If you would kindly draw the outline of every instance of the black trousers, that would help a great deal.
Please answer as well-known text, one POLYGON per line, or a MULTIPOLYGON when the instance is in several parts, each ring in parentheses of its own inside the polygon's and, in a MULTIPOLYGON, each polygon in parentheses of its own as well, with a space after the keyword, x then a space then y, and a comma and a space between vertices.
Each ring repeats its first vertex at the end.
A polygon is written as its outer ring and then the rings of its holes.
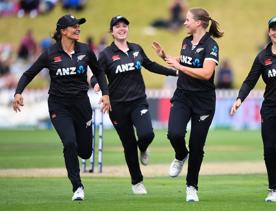
POLYGON ((263 118, 261 126, 262 137, 263 141, 264 153, 264 158, 268 176, 269 189, 276 189, 276 118, 272 118, 268 119, 263 118))
POLYGON ((188 169, 186 180, 187 186, 193 186, 198 189, 198 177, 204 154, 204 147, 209 128, 211 124, 214 115, 215 107, 215 92, 189 93, 177 89, 174 94, 173 98, 171 100, 171 107, 169 119, 168 133, 168 137, 175 152, 175 158, 179 160, 183 160, 189 152, 188 169), (187 130, 187 124, 191 119, 191 129, 189 143, 189 151, 186 146, 185 137, 187 130))
POLYGON ((140 99, 135 101, 119 103, 112 103, 112 110, 110 113, 110 118, 119 136, 123 146, 124 150, 125 158, 131 177, 131 183, 136 184, 143 181, 143 176, 140 167, 138 157, 137 146, 141 152, 145 151, 152 141, 154 137, 150 114, 148 108, 148 104, 146 99, 140 99), (137 142, 136 134, 138 138, 137 142))
POLYGON ((61 140, 63 145, 63 150, 66 168, 68 173, 68 177, 72 183, 73 189, 73 193, 78 187, 83 186, 81 182, 78 155, 83 159, 87 159, 91 156, 92 152, 92 130, 91 126, 92 114, 92 110, 89 99, 87 95, 74 99, 60 99, 51 95, 48 100, 48 104, 51 121, 61 140))

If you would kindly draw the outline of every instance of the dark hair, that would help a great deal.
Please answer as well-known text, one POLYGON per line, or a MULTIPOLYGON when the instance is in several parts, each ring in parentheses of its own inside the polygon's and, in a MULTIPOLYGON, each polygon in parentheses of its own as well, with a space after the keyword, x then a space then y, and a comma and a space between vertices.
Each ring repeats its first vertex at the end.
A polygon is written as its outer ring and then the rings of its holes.
POLYGON ((52 40, 53 38, 56 42, 60 42, 61 40, 61 34, 60 29, 59 31, 55 31, 55 32, 52 37, 52 40))
POLYGON ((204 9, 200 8, 193 8, 189 10, 193 15, 193 18, 196 20, 200 20, 202 22, 202 26, 206 29, 209 25, 209 21, 211 21, 211 24, 209 30, 210 35, 216 38, 219 38, 223 36, 224 32, 220 32, 219 29, 219 23, 210 17, 208 12, 204 9))

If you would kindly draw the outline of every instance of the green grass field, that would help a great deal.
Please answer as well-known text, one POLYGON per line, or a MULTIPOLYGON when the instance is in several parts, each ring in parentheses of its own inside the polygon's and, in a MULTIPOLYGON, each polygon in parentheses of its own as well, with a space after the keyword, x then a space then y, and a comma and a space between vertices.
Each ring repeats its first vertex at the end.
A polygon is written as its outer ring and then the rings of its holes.
MULTIPOLYGON (((51 130, 2 130, 0 133, 0 169, 7 168, 61 167, 63 167, 64 163, 62 155, 62 145, 55 131, 51 130)), ((241 131, 219 130, 211 130, 208 137, 205 150, 206 154, 204 159, 208 162, 222 162, 245 161, 259 161, 263 159, 262 154, 262 143, 259 131, 241 131)), ((125 163, 124 159, 123 150, 119 138, 114 130, 104 130, 104 165, 121 165, 125 163)), ((166 130, 157 130, 155 136, 155 138, 151 146, 151 163, 154 164, 170 163, 173 156, 173 151, 168 140, 166 138, 166 130)), ((190 137, 188 133, 186 137, 190 137)))
POLYGON ((0 195, 0 210, 25 210, 29 211, 46 210, 94 210, 109 211, 145 210, 156 211, 170 210, 218 211, 249 210, 253 211, 268 210, 275 210, 276 204, 264 203, 265 193, 265 176, 261 175, 249 175, 245 176, 204 176, 200 177, 200 203, 185 203, 184 181, 183 177, 172 179, 163 177, 146 179, 145 184, 148 189, 148 195, 144 196, 136 196, 132 194, 130 190, 129 179, 123 178, 86 178, 83 180, 86 186, 86 200, 80 203, 70 201, 71 196, 66 179, 62 178, 0 178, 0 184, 1 188, 0 195))
MULTIPOLYGON (((144 180, 149 193, 145 196, 136 196, 131 193, 129 177, 99 177, 87 176, 83 178, 86 189, 86 200, 80 203, 71 201, 71 186, 68 179, 64 177, 0 177, 0 210, 101 210, 188 210, 230 210, 275 210, 276 204, 265 203, 264 199, 266 195, 267 183, 266 174, 253 174, 251 175, 222 175, 200 176, 200 190, 199 194, 200 202, 195 204, 185 202, 185 177, 181 176, 174 179, 167 177, 151 177, 144 180)), ((0 130, 0 171, 9 168, 41 168, 64 167, 62 152, 62 146, 57 136, 53 130, 0 130)), ((249 161, 253 162, 262 160, 262 145, 259 131, 210 130, 205 150, 206 154, 205 159, 206 163, 222 162, 226 165, 231 162, 249 161)), ((104 135, 104 166, 125 165, 122 147, 114 130, 105 130, 104 135)), ((151 164, 162 163, 168 165, 173 157, 172 149, 166 138, 166 130, 156 130, 156 136, 151 148, 151 164)))

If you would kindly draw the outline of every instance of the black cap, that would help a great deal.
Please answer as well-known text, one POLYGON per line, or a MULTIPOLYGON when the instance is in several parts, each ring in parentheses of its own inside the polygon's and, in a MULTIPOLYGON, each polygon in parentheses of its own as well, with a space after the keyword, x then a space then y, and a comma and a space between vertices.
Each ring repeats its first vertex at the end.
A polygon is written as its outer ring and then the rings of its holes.
POLYGON ((268 22, 268 27, 271 28, 276 25, 276 16, 272 17, 268 22))
POLYGON ((122 16, 116 16, 112 18, 110 22, 110 30, 112 30, 112 27, 118 23, 120 22, 124 22, 125 24, 129 25, 129 21, 127 20, 128 19, 122 16))
POLYGON ((58 30, 63 29, 67 27, 76 25, 77 24, 82 24, 86 22, 86 19, 85 18, 75 19, 77 18, 72 15, 69 14, 65 15, 59 18, 59 19, 56 25, 56 31, 60 31, 58 30))

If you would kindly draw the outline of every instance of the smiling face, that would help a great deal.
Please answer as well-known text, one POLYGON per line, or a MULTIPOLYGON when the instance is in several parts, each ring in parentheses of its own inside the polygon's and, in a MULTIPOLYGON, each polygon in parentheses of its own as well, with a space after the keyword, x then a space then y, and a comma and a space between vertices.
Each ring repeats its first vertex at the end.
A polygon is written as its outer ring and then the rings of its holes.
POLYGON ((128 35, 128 29, 129 29, 127 24, 123 22, 118 22, 117 24, 112 27, 112 31, 111 32, 114 39, 119 41, 123 41, 127 39, 128 35))
POLYGON ((184 24, 185 27, 188 34, 193 34, 195 31, 196 33, 196 31, 201 24, 202 23, 198 20, 195 20, 193 14, 189 11, 188 10, 184 24))
POLYGON ((62 36, 66 37, 68 39, 76 41, 80 39, 80 26, 79 24, 75 24, 77 25, 66 27, 65 29, 61 29, 61 32, 62 36))

